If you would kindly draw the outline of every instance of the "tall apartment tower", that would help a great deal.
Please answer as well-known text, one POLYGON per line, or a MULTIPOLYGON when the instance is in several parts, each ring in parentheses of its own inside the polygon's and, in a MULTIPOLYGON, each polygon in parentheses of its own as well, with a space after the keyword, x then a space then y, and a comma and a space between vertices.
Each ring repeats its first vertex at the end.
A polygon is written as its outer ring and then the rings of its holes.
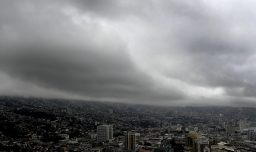
POLYGON ((113 138, 113 126, 111 125, 107 125, 109 126, 108 130, 109 128, 109 140, 112 140, 113 138))
POLYGON ((125 148, 126 150, 135 151, 136 145, 136 133, 134 132, 127 132, 125 142, 125 148))
POLYGON ((97 127, 97 141, 100 142, 107 142, 113 139, 113 126, 111 125, 101 125, 97 127))

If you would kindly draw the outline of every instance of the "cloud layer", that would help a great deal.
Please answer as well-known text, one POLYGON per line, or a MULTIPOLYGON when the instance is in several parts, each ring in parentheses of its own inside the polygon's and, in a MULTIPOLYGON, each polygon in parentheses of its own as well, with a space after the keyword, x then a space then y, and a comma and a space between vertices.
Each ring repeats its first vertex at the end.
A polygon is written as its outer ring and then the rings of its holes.
POLYGON ((243 2, 237 0, 213 1, 200 0, 195 2, 191 2, 183 0, 177 1, 157 0, 125 1, 111 0, 107 1, 95 0, 89 0, 37 1, 25 0, 17 1, 9 0, 0 2, 0 84, 0 95, 20 95, 85 99, 163 105, 243 105, 243 103, 253 104, 256 92, 256 57, 254 40, 256 32, 254 28, 255 24, 256 11, 254 10, 255 2, 251 0, 243 2))

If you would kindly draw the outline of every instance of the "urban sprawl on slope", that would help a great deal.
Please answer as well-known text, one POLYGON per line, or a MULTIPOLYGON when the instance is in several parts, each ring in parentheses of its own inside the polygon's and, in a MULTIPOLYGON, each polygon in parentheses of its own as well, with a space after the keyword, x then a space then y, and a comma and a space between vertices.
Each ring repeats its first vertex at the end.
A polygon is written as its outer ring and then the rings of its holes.
POLYGON ((216 107, 163 107, 140 105, 133 105, 116 103, 100 102, 73 101, 58 99, 51 99, 16 97, 2 96, 0 99, 0 151, 22 151, 26 152, 33 151, 75 151, 98 152, 160 152, 223 152, 227 151, 239 152, 256 151, 256 108, 216 107))

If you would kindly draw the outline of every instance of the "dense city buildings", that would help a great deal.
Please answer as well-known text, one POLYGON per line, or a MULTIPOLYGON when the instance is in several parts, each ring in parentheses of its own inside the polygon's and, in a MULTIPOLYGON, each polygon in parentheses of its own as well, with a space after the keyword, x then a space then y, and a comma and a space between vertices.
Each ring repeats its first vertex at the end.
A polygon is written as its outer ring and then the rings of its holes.
POLYGON ((110 142, 113 138, 113 126, 111 125, 99 125, 97 128, 97 141, 100 142, 110 142))
POLYGON ((139 105, 79 101, 73 102, 67 100, 14 97, 0 97, 0 151, 42 151, 74 151, 97 152, 228 152, 252 152, 256 151, 256 116, 255 112, 256 108, 213 107, 163 107, 139 105))

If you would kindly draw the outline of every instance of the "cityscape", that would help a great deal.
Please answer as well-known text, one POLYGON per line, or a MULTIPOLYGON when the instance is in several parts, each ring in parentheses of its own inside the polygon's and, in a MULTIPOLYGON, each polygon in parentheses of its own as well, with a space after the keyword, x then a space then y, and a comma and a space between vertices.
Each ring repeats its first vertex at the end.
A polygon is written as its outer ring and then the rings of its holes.
POLYGON ((0 0, 0 152, 256 152, 256 14, 256 0, 0 0))
POLYGON ((0 151, 74 151, 97 152, 199 152, 251 152, 256 151, 256 123, 255 108, 219 107, 168 107, 111 103, 94 102, 84 101, 74 101, 59 99, 52 99, 16 97, 4 96, 0 98, 0 110, 1 114, 0 129, 0 151))

